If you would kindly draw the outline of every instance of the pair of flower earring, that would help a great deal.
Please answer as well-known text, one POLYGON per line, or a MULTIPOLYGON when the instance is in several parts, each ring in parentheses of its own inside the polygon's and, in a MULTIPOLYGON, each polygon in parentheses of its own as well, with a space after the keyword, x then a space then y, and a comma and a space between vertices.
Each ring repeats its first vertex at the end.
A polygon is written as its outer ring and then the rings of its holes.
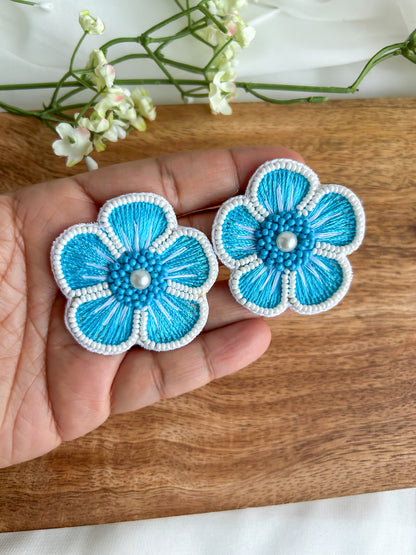
POLYGON ((230 289, 236 300, 254 313, 269 317, 278 315, 288 307, 301 314, 315 314, 332 308, 346 295, 352 279, 352 270, 346 256, 358 248, 364 237, 365 217, 362 205, 354 193, 340 185, 320 185, 317 175, 304 164, 286 159, 277 159, 261 165, 251 178, 245 194, 227 200, 220 208, 214 222, 212 235, 215 252, 206 236, 198 230, 179 226, 173 209, 165 199, 155 194, 133 193, 110 199, 100 210, 97 223, 75 225, 63 232, 53 244, 51 255, 52 270, 58 285, 68 299, 65 319, 67 327, 77 341, 88 350, 104 354, 115 354, 124 352, 134 345, 157 351, 176 349, 192 341, 203 330, 208 314, 207 293, 216 280, 218 272, 217 256, 231 270, 230 289))

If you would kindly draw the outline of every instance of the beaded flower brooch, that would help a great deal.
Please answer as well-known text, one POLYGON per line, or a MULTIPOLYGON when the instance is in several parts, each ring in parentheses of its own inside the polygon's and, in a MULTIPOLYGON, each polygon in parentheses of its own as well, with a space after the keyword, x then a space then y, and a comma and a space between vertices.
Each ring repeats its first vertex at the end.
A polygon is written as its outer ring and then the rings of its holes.
POLYGON ((216 217, 213 228, 214 247, 220 260, 232 270, 229 285, 232 293, 237 301, 255 313, 269 317, 278 315, 288 307, 302 314, 314 314, 328 310, 340 302, 348 291, 352 278, 352 269, 346 256, 358 248, 364 238, 365 216, 361 203, 353 192, 340 185, 320 185, 317 175, 304 164, 286 159, 277 159, 266 163, 259 167, 251 179, 245 195, 229 199, 221 207, 216 217))
POLYGON ((122 353, 135 344, 157 351, 171 350, 184 346, 198 335, 206 323, 208 312, 206 294, 215 282, 218 272, 218 264, 211 245, 205 235, 197 230, 178 226, 175 214, 169 203, 158 195, 143 193, 122 195, 105 203, 99 212, 98 223, 76 225, 63 232, 54 242, 51 253, 52 270, 59 287, 68 299, 65 319, 68 328, 76 340, 89 351, 105 354, 122 353))

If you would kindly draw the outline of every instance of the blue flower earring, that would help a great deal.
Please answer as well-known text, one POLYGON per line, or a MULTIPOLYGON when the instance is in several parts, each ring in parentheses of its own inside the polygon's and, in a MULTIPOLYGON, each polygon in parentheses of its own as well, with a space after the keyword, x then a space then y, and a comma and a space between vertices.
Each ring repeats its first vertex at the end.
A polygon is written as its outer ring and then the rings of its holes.
POLYGON ((316 314, 330 309, 340 302, 347 292, 352 281, 352 270, 347 256, 358 248, 363 240, 365 227, 365 215, 360 201, 352 191, 340 185, 320 185, 317 175, 304 164, 286 159, 277 159, 266 163, 259 167, 250 180, 245 195, 229 199, 221 206, 213 225, 213 239, 215 251, 222 262, 232 270, 229 283, 231 291, 237 301, 253 312, 265 316, 276 316, 289 307, 302 314, 316 314))
POLYGON ((175 214, 169 203, 160 196, 146 193, 135 193, 114 198, 105 203, 99 213, 97 223, 76 225, 63 232, 52 245, 51 264, 57 284, 68 299, 65 318, 67 327, 77 341, 88 350, 103 354, 116 354, 124 352, 136 344, 150 350, 161 351, 179 348, 190 342, 200 333, 206 322, 208 314, 206 294, 215 282, 218 272, 218 264, 212 247, 205 235, 197 230, 178 226, 175 214))

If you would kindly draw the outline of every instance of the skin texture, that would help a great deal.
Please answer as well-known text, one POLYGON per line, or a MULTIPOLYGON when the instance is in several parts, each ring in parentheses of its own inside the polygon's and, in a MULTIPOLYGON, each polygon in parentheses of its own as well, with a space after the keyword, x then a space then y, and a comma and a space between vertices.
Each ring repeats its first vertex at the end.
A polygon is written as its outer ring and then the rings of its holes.
POLYGON ((50 269, 49 256, 52 241, 66 228, 77 223, 95 221, 100 207, 106 200, 125 193, 143 191, 161 194, 173 205, 180 224, 200 229, 209 236, 215 211, 206 209, 244 191, 250 176, 261 163, 274 158, 291 158, 302 161, 300 156, 289 150, 276 147, 236 148, 238 149, 179 153, 110 167, 89 173, 32 186, 9 195, 0 196, 0 467, 16 464, 44 454, 66 441, 82 436, 102 424, 110 414, 135 410, 163 399, 180 395, 242 368, 254 361, 268 348, 271 333, 266 324, 235 302, 228 290, 227 283, 217 283, 209 294, 210 316, 204 332, 190 344, 176 351, 157 353, 137 348, 121 355, 107 356, 91 353, 77 344, 64 325, 65 299, 56 286, 50 269))

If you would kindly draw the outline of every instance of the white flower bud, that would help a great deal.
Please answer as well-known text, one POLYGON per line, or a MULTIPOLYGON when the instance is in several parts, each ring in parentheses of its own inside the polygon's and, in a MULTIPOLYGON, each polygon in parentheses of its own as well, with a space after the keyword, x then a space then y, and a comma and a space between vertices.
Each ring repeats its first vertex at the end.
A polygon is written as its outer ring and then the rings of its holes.
POLYGON ((85 159, 88 171, 98 170, 98 165, 96 161, 92 158, 90 156, 86 156, 85 159))
POLYGON ((236 87, 234 81, 236 75, 231 73, 227 74, 223 71, 219 71, 215 75, 212 82, 209 87, 209 101, 212 113, 216 114, 220 113, 224 115, 231 115, 232 110, 229 104, 230 101, 234 100, 236 93, 236 87))
POLYGON ((79 15, 79 22, 83 30, 88 33, 94 35, 100 35, 105 31, 105 26, 103 22, 100 18, 91 16, 88 10, 82 10, 79 15))
POLYGON ((53 3, 51 2, 39 2, 37 5, 37 7, 45 11, 51 11, 53 8, 53 3))
POLYGON ((152 99, 148 93, 144 88, 139 87, 135 87, 131 92, 131 97, 138 112, 141 116, 146 118, 153 121, 156 117, 156 110, 153 105, 152 99))
POLYGON ((94 73, 90 74, 91 79, 99 91, 103 91, 105 88, 109 89, 113 86, 115 77, 115 68, 108 63, 104 54, 100 49, 94 49, 91 53, 89 59, 88 64, 86 69, 93 69, 94 73))

